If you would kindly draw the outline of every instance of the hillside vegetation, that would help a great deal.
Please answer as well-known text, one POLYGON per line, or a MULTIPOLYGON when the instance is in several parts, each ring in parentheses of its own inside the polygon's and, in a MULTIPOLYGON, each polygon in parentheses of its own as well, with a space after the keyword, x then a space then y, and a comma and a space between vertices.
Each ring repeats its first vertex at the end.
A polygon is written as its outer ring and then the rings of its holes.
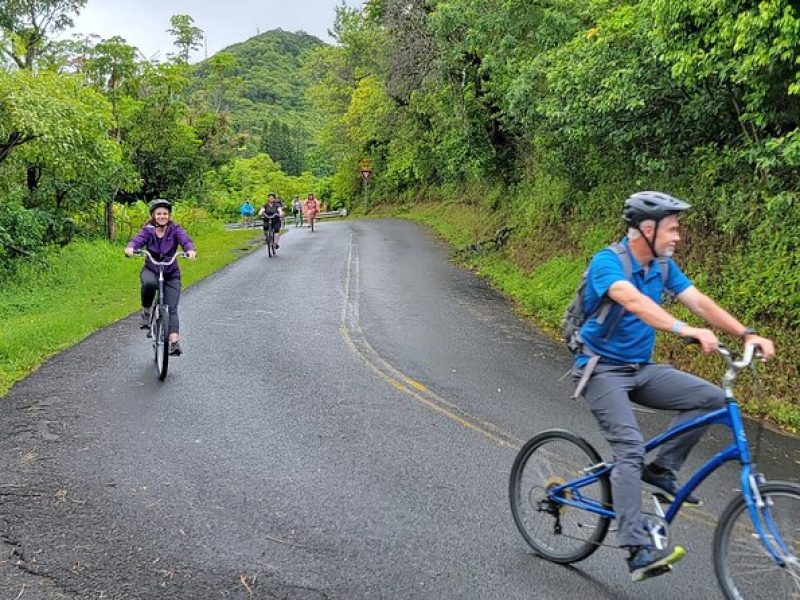
MULTIPOLYGON (((492 236, 500 225, 514 228, 503 246, 478 258, 542 325, 553 331, 590 255, 623 234, 619 217, 624 199, 633 192, 646 189, 662 190, 692 202, 693 208, 683 221, 684 237, 679 261, 698 286, 749 325, 776 339, 780 357, 764 371, 768 397, 747 406, 752 414, 767 409, 774 420, 791 429, 800 427, 800 400, 796 395, 800 356, 796 341, 800 328, 800 183, 795 175, 800 164, 800 12, 795 1, 777 0, 761 2, 674 0, 368 0, 360 10, 341 8, 334 29, 340 45, 317 51, 311 96, 326 116, 320 142, 336 160, 332 193, 364 207, 391 204, 451 234, 451 239, 478 241, 492 236), (365 200, 356 166, 367 159, 374 174, 365 200)), ((663 340, 661 356, 715 379, 718 365, 663 340)))

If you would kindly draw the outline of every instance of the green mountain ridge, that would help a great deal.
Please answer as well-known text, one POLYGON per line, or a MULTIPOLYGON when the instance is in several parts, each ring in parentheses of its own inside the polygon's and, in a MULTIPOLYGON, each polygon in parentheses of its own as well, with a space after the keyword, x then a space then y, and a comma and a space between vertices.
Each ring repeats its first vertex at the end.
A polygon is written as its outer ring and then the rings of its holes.
POLYGON ((293 138, 305 140, 316 130, 314 117, 304 95, 310 84, 303 68, 304 58, 309 52, 326 44, 317 38, 302 31, 292 32, 276 29, 262 33, 242 42, 230 46, 192 67, 191 94, 217 97, 222 110, 229 112, 231 123, 235 131, 253 138, 250 144, 263 151, 264 127, 276 123, 287 126, 293 138), (214 68, 220 64, 226 54, 232 56, 235 61, 220 72, 214 68))

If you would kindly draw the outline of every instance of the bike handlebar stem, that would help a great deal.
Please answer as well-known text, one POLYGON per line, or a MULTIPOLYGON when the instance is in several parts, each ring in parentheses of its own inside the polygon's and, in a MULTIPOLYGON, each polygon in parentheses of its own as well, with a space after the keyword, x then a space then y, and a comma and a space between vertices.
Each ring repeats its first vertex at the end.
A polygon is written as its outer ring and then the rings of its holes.
POLYGON ((739 360, 735 360, 732 352, 724 346, 720 345, 717 350, 724 360, 726 364, 726 370, 722 381, 725 392, 728 397, 732 397, 732 386, 739 372, 750 365, 759 348, 757 344, 746 344, 744 352, 739 360))

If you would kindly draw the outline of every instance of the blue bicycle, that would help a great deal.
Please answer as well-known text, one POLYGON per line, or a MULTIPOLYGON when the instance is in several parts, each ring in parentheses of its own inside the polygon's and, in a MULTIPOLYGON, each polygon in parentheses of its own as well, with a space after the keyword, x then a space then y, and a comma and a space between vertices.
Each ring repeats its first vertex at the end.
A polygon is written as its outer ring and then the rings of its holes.
MULTIPOLYGON (((648 452, 687 431, 715 423, 731 429, 732 443, 702 465, 677 493, 673 502, 664 506, 654 494, 652 513, 643 511, 646 527, 657 549, 670 546, 669 528, 689 494, 714 471, 728 461, 737 461, 741 464, 740 483, 742 492, 728 504, 718 522, 713 540, 713 554, 716 576, 725 596, 730 599, 763 598, 800 599, 800 485, 781 481, 767 482, 763 476, 755 471, 738 404, 733 395, 733 384, 739 372, 750 365, 756 351, 756 346, 748 345, 739 361, 724 346, 718 349, 727 366, 722 382, 727 401, 725 407, 675 427, 655 437, 645 445, 648 452)), ((586 440, 566 430, 549 430, 538 434, 525 444, 516 457, 510 477, 509 490, 512 515, 523 537, 539 556, 555 563, 570 564, 587 558, 601 545, 615 516, 612 505, 610 478, 615 463, 606 463, 586 440)))

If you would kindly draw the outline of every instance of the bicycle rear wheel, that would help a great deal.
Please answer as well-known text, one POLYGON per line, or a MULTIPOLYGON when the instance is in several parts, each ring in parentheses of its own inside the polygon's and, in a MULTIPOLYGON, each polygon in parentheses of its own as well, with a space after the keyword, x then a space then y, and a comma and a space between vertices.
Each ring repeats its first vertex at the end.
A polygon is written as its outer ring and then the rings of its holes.
MULTIPOLYGON (((512 468, 509 483, 511 509, 516 524, 523 537, 539 556, 556 563, 569 564, 585 559, 595 551, 607 534, 610 519, 585 510, 565 506, 547 497, 549 489, 588 474, 589 468, 600 463, 601 458, 591 445, 582 438, 565 430, 549 430, 539 434, 527 442, 519 452, 512 468)), ((612 504, 609 479, 606 473, 579 491, 581 497, 599 502, 607 508, 612 504)))
POLYGON ((787 482, 772 482, 758 486, 765 506, 757 511, 763 530, 769 537, 770 546, 781 549, 784 565, 779 564, 765 548, 753 523, 743 495, 738 496, 728 504, 716 528, 714 540, 714 561, 716 576, 726 598, 733 600, 749 599, 754 598, 796 600, 800 599, 800 485, 787 482))
POLYGON ((154 329, 153 342, 156 368, 159 379, 162 381, 166 378, 169 360, 169 311, 167 305, 159 305, 154 309, 158 311, 154 322, 154 329))

